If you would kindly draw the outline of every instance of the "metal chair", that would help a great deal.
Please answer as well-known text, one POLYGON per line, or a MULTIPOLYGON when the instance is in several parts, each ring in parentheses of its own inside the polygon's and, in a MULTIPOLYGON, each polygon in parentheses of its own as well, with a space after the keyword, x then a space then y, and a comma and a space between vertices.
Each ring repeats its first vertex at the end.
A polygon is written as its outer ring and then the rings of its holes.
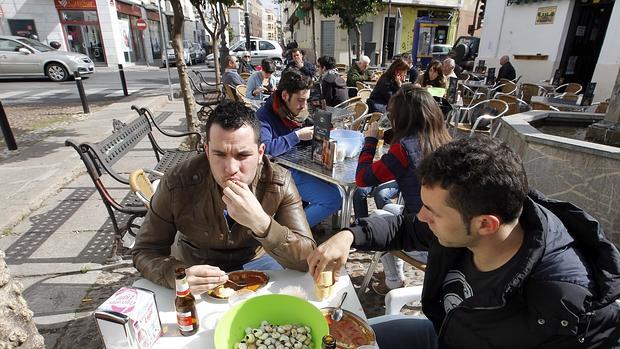
POLYGON ((544 110, 555 111, 559 111, 559 109, 542 102, 531 102, 530 107, 531 105, 532 110, 544 110))
POLYGON ((214 106, 218 105, 222 100, 224 96, 221 90, 222 84, 218 84, 207 82, 201 74, 197 71, 192 70, 194 77, 192 77, 192 74, 187 74, 193 91, 196 103, 202 107, 197 113, 199 119, 205 120, 208 114, 206 108, 212 110, 214 106))
POLYGON ((489 95, 494 95, 495 93, 499 93, 499 92, 510 95, 516 94, 518 87, 517 89, 517 84, 510 80, 502 79, 501 79, 498 85, 492 89, 491 90, 491 94, 489 95))
POLYGON ((362 98, 360 96, 357 96, 350 98, 335 106, 333 107, 338 108, 343 108, 355 103, 361 101, 362 98))
POLYGON ((365 103, 370 96, 370 95, 372 92, 372 90, 368 88, 365 88, 357 91, 357 96, 361 97, 361 101, 365 103))
POLYGON ((458 90, 461 91, 461 96, 463 100, 463 105, 467 107, 471 106, 471 105, 483 100, 486 95, 485 93, 475 91, 469 87, 463 84, 459 84, 458 86, 458 90))
POLYGON ((163 177, 163 172, 147 169, 138 169, 131 173, 128 179, 130 188, 147 209, 150 208, 150 201, 159 183, 159 178, 163 177), (152 182, 147 175, 148 174, 154 177, 159 177, 152 182))
POLYGON ((356 130, 361 132, 365 132, 367 128, 367 126, 371 124, 373 122, 379 121, 383 115, 382 113, 378 112, 374 112, 372 113, 363 115, 354 120, 352 123, 351 129, 356 130))
POLYGON ((548 91, 544 88, 541 86, 535 84, 529 83, 523 83, 521 84, 520 93, 520 99, 524 100, 527 104, 531 102, 531 97, 534 96, 541 96, 546 95, 548 91))
POLYGON ((368 113, 368 105, 365 103, 360 101, 343 108, 349 110, 353 114, 353 118, 349 120, 350 123, 349 128, 354 129, 352 130, 357 130, 359 129, 359 122, 356 123, 357 120, 360 120, 360 118, 368 113), (354 128, 357 126, 358 128, 354 128))
POLYGON ((526 102, 512 95, 500 93, 496 93, 494 98, 502 100, 508 104, 509 109, 506 115, 511 115, 530 110, 532 108, 526 102))
POLYGON ((370 88, 370 87, 362 82, 358 81, 356 83, 356 87, 358 90, 358 91, 363 89, 367 89, 370 88))
POLYGON ((578 94, 582 89, 582 85, 578 83, 566 83, 555 88, 553 92, 555 95, 559 95, 565 93, 578 94))
POLYGON ((383 256, 389 253, 401 259, 407 263, 420 270, 424 272, 426 271, 426 263, 425 263, 410 256, 404 252, 399 250, 394 251, 380 251, 375 253, 371 262, 366 272, 363 280, 358 291, 358 298, 362 296, 365 291, 368 287, 377 266, 383 256))
POLYGON ((499 126, 495 128, 494 132, 491 132, 492 124, 494 120, 503 116, 508 112, 509 106, 505 101, 497 99, 491 99, 476 103, 474 106, 461 108, 462 113, 460 117, 454 113, 455 117, 447 123, 455 128, 454 135, 456 135, 456 129, 469 133, 470 137, 472 137, 477 133, 488 133, 493 139, 499 130, 499 126), (482 129, 485 124, 489 124, 489 129, 482 129), (463 123, 463 119, 468 122, 463 123))

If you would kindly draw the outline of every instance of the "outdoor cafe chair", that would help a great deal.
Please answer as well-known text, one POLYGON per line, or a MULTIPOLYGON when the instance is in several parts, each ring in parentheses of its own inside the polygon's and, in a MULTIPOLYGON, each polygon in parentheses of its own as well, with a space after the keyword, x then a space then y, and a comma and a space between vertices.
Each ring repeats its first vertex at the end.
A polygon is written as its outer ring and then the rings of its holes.
POLYGON ((609 101, 602 101, 600 102, 592 103, 591 107, 594 108, 594 113, 600 113, 604 114, 606 113, 609 106, 609 101))
POLYGON ((495 94, 496 93, 502 93, 510 95, 516 94, 517 90, 517 84, 509 80, 503 79, 501 79, 498 85, 496 85, 492 90, 491 88, 490 94, 491 96, 495 94))
POLYGON ((361 101, 365 103, 367 103, 366 102, 370 96, 370 95, 372 92, 372 90, 368 88, 365 88, 357 91, 357 96, 361 97, 361 101))
POLYGON ((556 96, 564 93, 577 94, 582 91, 582 85, 578 83, 566 83, 555 88, 553 92, 556 96))
POLYGON ((364 82, 358 81, 356 83, 356 89, 357 87, 358 91, 364 89, 368 89, 369 87, 368 85, 363 83, 364 82))
POLYGON ((363 115, 359 117, 352 122, 352 127, 351 125, 352 130, 360 131, 361 133, 365 132, 367 128, 372 122, 376 122, 380 120, 383 115, 382 113, 378 112, 374 112, 372 113, 363 115))
POLYGON ((535 84, 529 83, 523 83, 521 84, 520 95, 520 99, 524 100, 526 103, 530 103, 531 101, 532 96, 544 96, 547 92, 547 90, 541 86, 535 84))
POLYGON ((243 72, 239 74, 242 79, 246 81, 248 80, 251 75, 251 73, 247 72, 243 72))
POLYGON ((224 84, 224 88, 226 93, 227 98, 231 101, 237 102, 239 100, 234 87, 228 84, 224 84))
POLYGON ((522 112, 528 111, 532 108, 526 102, 512 95, 497 92, 493 98, 502 100, 508 104, 509 109, 506 115, 511 115, 516 114, 522 112))
POLYGON ((201 109, 197 112, 198 118, 204 120, 208 114, 206 110, 207 108, 211 110, 221 102, 224 96, 221 90, 220 91, 221 84, 218 84, 207 82, 202 75, 198 71, 192 70, 193 75, 188 73, 188 77, 194 94, 196 104, 200 105, 201 109))
POLYGON ((499 124, 492 133, 491 130, 493 121, 503 116, 508 112, 509 106, 505 101, 497 99, 492 99, 479 102, 472 106, 461 108, 461 113, 453 113, 453 118, 447 124, 454 127, 454 136, 458 130, 469 133, 469 137, 473 137, 476 133, 488 133, 493 139, 499 130, 499 124))
POLYGON ((470 107, 471 105, 483 100, 486 95, 485 93, 481 92, 475 91, 469 87, 463 84, 459 84, 458 89, 460 92, 461 90, 461 96, 463 101, 463 105, 467 107, 470 107))
POLYGON ((531 105, 532 110, 541 110, 556 111, 560 111, 557 108, 545 103, 541 102, 531 102, 530 107, 531 105))
POLYGON ((137 169, 131 173, 128 179, 130 188, 147 209, 150 208, 150 201, 159 183, 159 178, 163 177, 163 172, 147 169, 137 169), (153 181, 152 182, 148 175, 152 175, 152 178, 158 178, 153 181))
POLYGON ((357 102, 361 101, 361 97, 360 96, 356 96, 346 100, 335 106, 333 107, 338 108, 344 108, 348 106, 357 102))

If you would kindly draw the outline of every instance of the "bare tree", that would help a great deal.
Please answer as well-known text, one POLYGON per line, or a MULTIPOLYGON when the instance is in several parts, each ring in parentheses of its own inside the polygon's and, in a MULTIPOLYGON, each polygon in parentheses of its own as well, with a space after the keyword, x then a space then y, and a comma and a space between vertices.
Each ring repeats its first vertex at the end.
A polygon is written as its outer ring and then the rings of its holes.
POLYGON ((0 348, 44 348, 44 339, 39 333, 33 321, 33 312, 29 309, 25 300, 22 295, 22 285, 11 277, 9 270, 4 260, 5 256, 4 252, 0 250, 0 309, 2 309, 2 316, 0 316, 0 348))
MULTIPOLYGON (((243 4, 243 0, 189 0, 199 14, 201 21, 203 25, 210 35, 213 49, 213 55, 215 67, 215 75, 217 84, 221 83, 221 70, 219 52, 219 44, 221 35, 226 31, 229 22, 227 16, 227 8, 236 4, 243 4)), ((245 48, 248 50, 251 48, 245 48)))
MULTIPOLYGON (((186 116, 187 128, 187 132, 199 132, 199 121, 196 114, 195 107, 195 100, 192 88, 189 81, 189 77, 186 64, 184 58, 183 33, 183 27, 184 17, 183 8, 180 0, 170 0, 174 15, 172 29, 172 44, 176 58, 176 65, 179 77, 181 93, 183 98, 186 116)), ((190 149, 194 149, 198 140, 194 136, 190 136, 188 141, 190 149)))

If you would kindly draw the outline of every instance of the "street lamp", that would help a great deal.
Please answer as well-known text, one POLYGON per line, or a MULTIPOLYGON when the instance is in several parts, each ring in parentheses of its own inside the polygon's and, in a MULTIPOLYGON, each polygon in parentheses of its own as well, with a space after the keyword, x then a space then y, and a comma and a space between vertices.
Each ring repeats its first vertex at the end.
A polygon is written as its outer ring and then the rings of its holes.
POLYGON ((161 10, 160 0, 157 0, 157 4, 160 17, 160 29, 163 43, 160 46, 162 63, 163 62, 164 54, 166 59, 166 64, 168 76, 169 94, 169 100, 174 101, 173 91, 171 82, 170 63, 167 56, 167 42, 163 25, 164 18, 163 14, 161 10))
POLYGON ((391 1, 392 0, 389 0, 388 5, 387 23, 386 28, 384 34, 384 48, 382 58, 382 66, 385 67, 388 54, 388 39, 390 24, 391 1))
POLYGON ((245 31, 246 51, 250 52, 250 32, 249 7, 249 3, 248 5, 249 0, 245 0, 245 11, 244 15, 245 31))

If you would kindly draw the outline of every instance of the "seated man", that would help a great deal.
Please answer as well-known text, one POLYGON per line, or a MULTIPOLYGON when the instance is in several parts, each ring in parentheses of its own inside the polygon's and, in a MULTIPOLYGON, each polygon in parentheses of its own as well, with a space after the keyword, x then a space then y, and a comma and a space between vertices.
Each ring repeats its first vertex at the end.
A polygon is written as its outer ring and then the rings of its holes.
POLYGON ((243 51, 239 57, 241 60, 238 68, 238 72, 239 74, 244 73, 253 73, 257 70, 256 69, 252 63, 251 61, 251 57, 250 52, 246 51, 243 51))
POLYGON ((148 279, 163 286, 175 288, 175 268, 184 266, 192 294, 200 294, 228 280, 225 272, 241 269, 280 269, 284 267, 302 271, 307 270, 306 257, 316 246, 304 214, 301 199, 288 171, 270 162, 264 154, 265 146, 259 142, 260 125, 253 111, 241 103, 223 103, 214 109, 205 126, 205 154, 200 154, 174 167, 163 177, 151 202, 151 207, 138 234, 132 254, 135 267, 148 279), (176 234, 178 255, 172 256, 171 250, 176 234))
POLYGON ((302 51, 298 48, 293 48, 291 51, 292 60, 288 63, 287 68, 295 68, 300 70, 303 74, 312 78, 316 75, 316 68, 313 64, 309 62, 304 59, 302 51))
POLYGON ((222 79, 223 83, 227 84, 233 87, 240 85, 242 85, 246 83, 241 77, 237 71, 239 67, 239 59, 235 56, 230 55, 226 57, 226 62, 227 64, 224 72, 222 75, 222 79))
POLYGON ((455 72, 455 67, 456 65, 454 59, 450 58, 446 58, 442 63, 442 67, 443 75, 447 78, 448 84, 450 78, 458 78, 458 77, 455 72))
POLYGON ((410 68, 407 77, 408 75, 408 81, 412 83, 414 83, 418 80, 419 72, 415 65, 413 61, 413 59, 410 53, 403 53, 401 57, 408 64, 410 68))
MULTIPOLYGON (((276 91, 256 113, 261 123, 261 142, 265 144, 265 152, 270 155, 277 156, 289 151, 301 141, 308 141, 312 139, 313 133, 313 127, 302 127, 306 117, 301 114, 306 108, 313 80, 296 69, 288 69, 283 72, 276 91)), ((309 203, 304 210, 309 224, 312 228, 333 213, 340 209, 342 200, 338 189, 335 185, 327 183, 317 178, 303 172, 291 169, 291 173, 303 200, 309 203)))
POLYGON ((311 273, 316 278, 328 263, 335 262, 334 270, 339 270, 346 261, 350 246, 374 250, 428 250, 428 268, 425 275, 421 303, 426 319, 406 317, 385 317, 372 321, 380 348, 550 348, 607 348, 620 346, 620 306, 616 301, 620 296, 620 252, 605 236, 598 222, 590 215, 570 203, 548 199, 538 192, 528 191, 526 174, 520 159, 507 145, 497 140, 484 137, 460 139, 441 146, 422 161, 417 170, 421 185, 422 208, 417 215, 369 218, 346 230, 339 232, 313 252, 308 259, 311 273))
MULTIPOLYGON (((352 87, 357 87, 356 84, 358 82, 371 81, 371 73, 369 69, 370 57, 363 55, 356 63, 352 65, 347 74, 347 78, 346 82, 347 86, 352 87)), ((349 89, 349 97, 355 96, 357 92, 353 89, 349 89)))
POLYGON ((509 56, 505 55, 500 58, 500 63, 501 67, 500 68, 496 79, 497 81, 501 81, 501 79, 512 80, 510 81, 515 80, 516 76, 516 72, 509 59, 509 56))

